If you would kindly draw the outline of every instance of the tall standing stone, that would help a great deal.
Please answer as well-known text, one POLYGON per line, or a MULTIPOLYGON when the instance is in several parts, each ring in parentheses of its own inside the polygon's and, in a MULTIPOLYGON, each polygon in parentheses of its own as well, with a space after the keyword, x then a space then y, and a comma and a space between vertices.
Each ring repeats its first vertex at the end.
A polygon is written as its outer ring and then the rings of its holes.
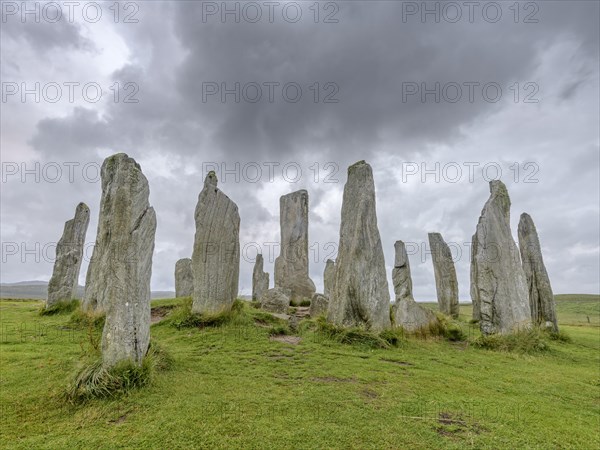
POLYGON ((375 190, 371 166, 364 161, 360 161, 348 168, 348 179, 344 187, 338 255, 335 265, 335 274, 328 311, 328 320, 338 325, 349 326, 362 325, 375 330, 390 328, 390 303, 383 249, 377 224, 375 190))
POLYGON ((394 320, 394 325, 402 328, 408 332, 414 332, 427 327, 431 324, 437 322, 437 318, 432 311, 419 305, 414 299, 412 292, 412 281, 410 269, 410 265, 404 242, 400 241, 396 241, 395 246, 395 258, 394 267, 392 271, 392 277, 396 301, 392 307, 392 316, 394 320))
POLYGON ((97 237, 87 276, 84 303, 85 309, 107 313, 102 338, 102 357, 105 366, 113 366, 121 361, 127 360, 140 364, 147 351, 150 337, 150 284, 156 227, 156 217, 154 209, 149 205, 149 189, 148 182, 137 162, 122 152, 107 158, 101 168, 102 192, 97 237))
POLYGON ((199 195, 195 213, 196 230, 192 260, 193 278, 194 286, 192 312, 202 314, 214 314, 230 309, 238 294, 238 286, 240 259, 240 249, 239 238, 240 218, 237 205, 222 192, 217 186, 218 181, 215 172, 211 171, 205 179, 203 188, 199 195))
POLYGON ((459 317, 459 307, 458 284, 454 263, 450 249, 442 237, 440 233, 429 233, 428 236, 431 250, 435 276, 438 305, 441 312, 454 318, 459 317))
POLYGON ((175 295, 177 298, 182 297, 188 297, 193 295, 193 283, 192 260, 189 258, 184 258, 177 261, 175 267, 175 295))
POLYGON ((253 271, 252 286, 252 301, 259 301, 264 293, 269 289, 269 273, 263 271, 263 267, 264 263, 262 254, 257 254, 253 271))
POLYGON ((479 300, 477 291, 476 278, 477 271, 476 270, 475 257, 478 253, 476 235, 473 235, 472 238, 471 252, 470 267, 470 294, 472 301, 472 308, 473 320, 480 321, 481 317, 479 300))
POLYGON ((490 181, 490 190, 491 194, 482 211, 473 240, 471 276, 473 285, 471 290, 474 306, 478 311, 481 331, 485 334, 498 333, 508 333, 529 327, 531 323, 526 279, 521 263, 518 250, 510 231, 510 199, 505 185, 499 180, 490 181))
POLYGON ((527 213, 523 213, 520 218, 518 229, 519 246, 523 268, 525 273, 528 288, 530 309, 533 322, 557 332, 558 328, 553 291, 550 282, 543 259, 537 231, 534 223, 532 219, 527 213))
POLYGON ((332 259, 327 259, 324 271, 324 295, 329 298, 333 289, 333 285, 335 276, 335 263, 332 259))
POLYGON ((281 250, 280 256, 275 259, 275 286, 290 290, 292 302, 304 298, 310 299, 316 290, 314 283, 309 276, 308 237, 308 194, 306 190, 301 190, 280 197, 280 216, 281 250))
POLYGON ((76 208, 75 214, 74 218, 65 223, 63 233, 61 238, 58 242, 56 249, 56 256, 52 276, 48 285, 48 295, 46 304, 46 308, 51 307, 57 303, 63 301, 69 301, 75 298, 78 285, 78 280, 83 254, 86 235, 90 217, 90 211, 88 206, 84 203, 79 203, 76 208))

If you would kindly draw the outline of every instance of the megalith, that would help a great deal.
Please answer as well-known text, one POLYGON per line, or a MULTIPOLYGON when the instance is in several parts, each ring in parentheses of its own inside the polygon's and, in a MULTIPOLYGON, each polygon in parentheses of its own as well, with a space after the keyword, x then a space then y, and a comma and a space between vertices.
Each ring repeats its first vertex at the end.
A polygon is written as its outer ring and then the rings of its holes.
POLYGON ((314 283, 309 276, 308 235, 308 191, 300 190, 280 197, 280 222, 281 244, 280 254, 275 261, 275 286, 290 290, 292 301, 303 299, 309 299, 316 290, 314 283))
POLYGON ((432 311, 418 304, 414 299, 412 291, 412 281, 410 269, 410 265, 405 245, 403 241, 395 241, 395 258, 394 267, 392 271, 392 277, 395 295, 395 302, 392 308, 392 315, 395 327, 400 327, 410 333, 426 328, 439 321, 432 311))
POLYGON ((332 259, 327 259, 324 271, 324 295, 329 298, 331 294, 333 288, 333 284, 335 275, 335 263, 332 259))
POLYGON ((101 169, 102 193, 96 241, 87 276, 83 305, 88 311, 103 312, 106 316, 101 345, 104 366, 112 366, 126 359, 140 365, 148 349, 150 337, 150 284, 156 227, 156 217, 154 209, 149 205, 149 189, 148 182, 137 162, 123 152, 106 158, 101 169))
POLYGON ((364 161, 359 161, 348 168, 348 178, 344 188, 338 254, 335 264, 335 274, 329 302, 328 319, 332 323, 343 326, 362 326, 375 330, 382 330, 390 327, 390 303, 383 249, 377 224, 375 188, 371 166, 364 161))
POLYGON ((555 308, 555 304, 553 292, 543 259, 539 240, 537 230, 533 221, 529 214, 523 213, 520 217, 518 228, 519 247, 521 256, 522 263, 526 278, 532 322, 556 332, 558 331, 558 326, 555 308))
POLYGON ((508 333, 530 327, 531 321, 526 280, 517 247, 510 231, 510 199, 505 185, 500 180, 490 181, 491 194, 482 211, 472 243, 471 281, 471 293, 474 306, 474 318, 479 317, 480 328, 483 334, 508 333))
POLYGON ((269 290, 269 273, 263 271, 264 262, 262 254, 257 254, 253 271, 252 284, 252 301, 259 301, 265 291, 269 290))
POLYGON ((286 291, 282 288, 275 287, 277 288, 267 289, 262 295, 260 299, 261 309, 274 313, 284 314, 287 313, 288 308, 290 304, 290 299, 288 295, 287 295, 289 291, 286 291))
POLYGON ((454 318, 458 318, 459 312, 459 307, 458 284, 454 263, 450 249, 442 237, 440 233, 429 233, 428 235, 432 257, 436 286, 438 305, 441 312, 454 318))
POLYGON ((74 218, 65 223, 62 236, 57 244, 56 251, 56 256, 52 276, 48 285, 48 292, 46 308, 51 307, 59 302, 70 301, 75 298, 78 285, 79 274, 84 252, 85 238, 90 218, 90 211, 88 206, 84 203, 79 203, 76 208, 74 218))
POLYGON ((192 296, 193 290, 193 283, 192 260, 189 258, 185 258, 177 260, 175 267, 175 297, 187 297, 192 296))
POLYGON ((192 312, 199 314, 216 314, 230 309, 238 294, 238 286, 240 259, 240 249, 239 238, 240 218, 237 205, 222 192, 217 186, 218 181, 215 172, 211 170, 205 178, 204 186, 199 196, 195 212, 196 229, 192 259, 193 280, 194 286, 193 295, 192 312))
POLYGON ((323 314, 327 314, 328 309, 329 301, 328 297, 320 293, 316 293, 312 295, 309 313, 311 317, 316 317, 323 314))

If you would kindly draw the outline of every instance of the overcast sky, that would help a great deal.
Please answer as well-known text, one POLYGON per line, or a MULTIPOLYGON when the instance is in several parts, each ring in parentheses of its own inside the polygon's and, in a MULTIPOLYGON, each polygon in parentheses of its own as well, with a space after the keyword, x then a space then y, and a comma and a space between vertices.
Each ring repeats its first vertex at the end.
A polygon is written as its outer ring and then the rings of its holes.
MULTIPOLYGON (((158 224, 152 276, 152 290, 174 290, 173 269, 177 259, 191 256, 195 227, 193 213, 206 171, 216 163, 220 188, 240 207, 242 256, 239 291, 249 295, 254 254, 260 246, 272 281, 279 232, 279 196, 302 188, 309 191, 310 274, 320 292, 325 259, 334 256, 339 236, 341 201, 347 166, 363 158, 373 166, 377 195, 378 221, 390 279, 395 240, 408 242, 416 300, 434 300, 435 286, 427 233, 439 231, 455 250, 461 300, 469 299, 469 244, 482 208, 489 195, 488 179, 499 177, 506 183, 512 200, 511 221, 514 238, 520 213, 527 211, 536 223, 554 293, 599 293, 599 3, 594 1, 486 2, 476 4, 427 2, 427 9, 435 12, 422 16, 423 2, 376 1, 315 2, 244 3, 228 2, 225 16, 222 2, 128 2, 115 9, 113 2, 81 3, 71 9, 63 3, 30 2, 24 15, 21 2, 2 2, 1 206, 2 282, 50 279, 54 246, 80 200, 91 206, 91 221, 87 236, 89 259, 96 232, 101 189, 97 170, 106 156, 123 151, 138 160, 150 184, 150 202, 156 209, 158 224)), ((84 284, 88 260, 83 265, 79 283, 84 284)))

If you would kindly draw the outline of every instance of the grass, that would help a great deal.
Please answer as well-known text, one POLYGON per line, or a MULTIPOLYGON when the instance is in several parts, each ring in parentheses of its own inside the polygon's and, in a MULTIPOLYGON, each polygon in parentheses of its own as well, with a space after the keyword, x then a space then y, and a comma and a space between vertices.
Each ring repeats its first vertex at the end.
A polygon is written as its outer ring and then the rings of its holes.
POLYGON ((157 371, 169 369, 172 365, 173 361, 169 354, 158 345, 151 343, 147 354, 139 366, 129 361, 124 361, 111 368, 103 368, 101 355, 97 351, 97 347, 93 348, 93 358, 81 364, 76 373, 66 388, 65 397, 68 401, 74 404, 86 402, 92 399, 107 398, 111 397, 115 398, 147 385, 151 382, 157 371))
POLYGON ((42 316, 46 316, 58 314, 66 314, 71 313, 79 308, 79 300, 74 299, 69 301, 62 301, 58 302, 51 306, 47 308, 44 305, 40 308, 39 313, 42 316))
MULTIPOLYGON (((270 339, 272 328, 285 323, 244 303, 237 316, 216 326, 177 328, 171 323, 177 309, 151 328, 152 342, 168 349, 172 359, 170 371, 155 370, 143 389, 131 388, 123 394, 74 404, 64 400, 65 384, 81 360, 82 346, 87 346, 89 327, 75 326, 68 315, 38 316, 39 301, 0 301, 0 440, 6 448, 295 448, 408 448, 475 448, 597 448, 600 443, 599 429, 600 399, 600 330, 597 298, 556 299, 560 329, 568 341, 541 336, 549 350, 529 353, 517 351, 493 351, 475 346, 476 326, 469 326, 470 310, 463 306, 458 324, 468 338, 453 342, 436 336, 424 339, 381 333, 378 337, 387 343, 384 349, 359 342, 348 344, 319 332, 316 319, 300 323, 300 342, 295 345, 270 339)), ((153 306, 164 306, 164 301, 153 301, 153 306)), ((168 300, 178 307, 183 300, 168 300)), ((93 334, 101 331, 92 326, 93 334)))

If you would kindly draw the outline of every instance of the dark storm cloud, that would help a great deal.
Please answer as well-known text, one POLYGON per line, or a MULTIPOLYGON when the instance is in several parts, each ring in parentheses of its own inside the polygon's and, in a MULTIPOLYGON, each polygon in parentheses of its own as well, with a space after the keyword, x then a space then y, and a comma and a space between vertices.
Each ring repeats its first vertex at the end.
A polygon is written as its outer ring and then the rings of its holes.
MULTIPOLYGON (((514 23, 506 6, 502 22, 490 23, 477 16, 474 23, 421 22, 418 17, 402 22, 402 2, 339 2, 338 23, 314 23, 307 9, 312 3, 303 3, 305 16, 296 24, 279 18, 272 23, 222 22, 213 16, 202 22, 202 2, 157 2, 140 4, 139 24, 112 28, 129 49, 129 60, 110 76, 110 82, 134 82, 139 86, 138 104, 107 102, 83 105, 41 119, 24 138, 43 160, 99 161, 110 152, 123 151, 139 160, 151 184, 151 200, 158 214, 157 249, 154 260, 153 287, 170 288, 175 260, 190 256, 194 230, 193 211, 203 180, 203 163, 215 162, 235 169, 235 164, 279 162, 273 184, 264 176, 256 183, 220 176, 220 187, 240 206, 242 244, 278 241, 278 195, 302 188, 310 190, 310 241, 322 250, 311 267, 311 275, 319 287, 324 261, 323 246, 338 239, 341 194, 348 164, 365 158, 374 166, 380 229, 389 271, 396 239, 426 244, 428 231, 441 231, 447 240, 468 244, 489 190, 479 171, 474 183, 404 183, 398 173, 403 161, 501 162, 513 203, 513 231, 521 211, 530 212, 539 229, 550 272, 558 292, 598 290, 598 154, 597 125, 597 107, 589 102, 598 91, 598 4, 594 2, 539 2, 538 23, 514 23), (257 103, 228 101, 222 104, 216 94, 203 103, 202 82, 232 83, 298 82, 304 91, 299 103, 284 102, 278 89, 273 104, 264 99, 257 103), (504 93, 498 103, 484 101, 479 90, 473 102, 419 101, 418 94, 403 102, 402 83, 469 82, 498 82, 504 93), (511 162, 536 161, 540 167, 538 184, 511 183, 511 162), (538 105, 514 105, 510 85, 529 81, 539 84, 538 105), (336 83, 338 103, 314 103, 310 85, 325 82, 336 83), (304 172, 296 184, 282 178, 281 165, 296 162, 304 172), (337 164, 337 183, 323 184, 323 163, 337 164), (321 170, 319 183, 313 182, 310 167, 318 161, 321 170)), ((84 196, 94 211, 99 203, 99 185, 85 184, 69 191, 69 186, 46 189, 17 185, 10 195, 2 194, 4 223, 26 224, 27 233, 9 234, 22 240, 36 235, 52 240, 72 212, 70 202, 53 207, 63 197, 75 203, 84 196), (54 222, 49 232, 27 219, 33 212, 54 222), (29 198, 27 211, 19 207, 29 198)), ((62 31, 44 43, 44 30, 10 30, 9 46, 24 40, 42 57, 45 44, 71 53, 86 46, 67 42, 62 31)), ((434 296, 431 260, 414 254, 411 259, 417 297, 424 300, 434 296)), ((457 264, 462 299, 468 298, 468 251, 457 264)), ((239 284, 248 288, 252 264, 243 260, 239 284)), ((9 268, 14 278, 29 278, 21 270, 9 268)), ((32 269, 28 272, 42 277, 50 268, 32 269)), ((93 44, 100 49, 108 46, 101 39, 93 44)), ((267 259, 265 268, 272 272, 272 263, 267 259)))

